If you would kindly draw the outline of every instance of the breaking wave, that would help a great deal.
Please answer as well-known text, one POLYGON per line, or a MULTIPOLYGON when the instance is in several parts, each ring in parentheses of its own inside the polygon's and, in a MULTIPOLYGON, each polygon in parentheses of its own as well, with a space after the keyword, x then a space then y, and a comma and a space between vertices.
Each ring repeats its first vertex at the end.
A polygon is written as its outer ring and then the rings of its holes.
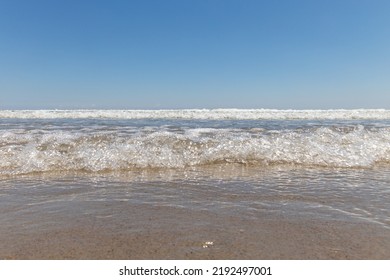
POLYGON ((54 131, 35 129, 31 130, 21 129, 0 131, 0 175, 15 175, 36 172, 65 171, 81 171, 94 172, 128 170, 135 168, 180 168, 220 163, 231 163, 252 164, 260 166, 286 164, 309 166, 342 167, 370 167, 379 163, 390 164, 390 127, 377 128, 355 125, 353 126, 325 126, 275 130, 259 128, 237 129, 213 128, 182 128, 175 131, 168 131, 158 127, 138 130, 131 133, 125 133, 118 131, 68 131, 64 130, 54 131))

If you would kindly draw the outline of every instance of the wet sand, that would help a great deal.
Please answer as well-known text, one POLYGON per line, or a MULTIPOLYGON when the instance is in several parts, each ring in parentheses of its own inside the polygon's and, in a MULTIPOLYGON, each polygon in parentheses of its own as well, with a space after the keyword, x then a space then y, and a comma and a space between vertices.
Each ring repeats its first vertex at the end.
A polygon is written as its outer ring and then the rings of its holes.
POLYGON ((0 228, 0 259, 390 259, 390 230, 377 225, 361 222, 331 221, 295 217, 295 218, 266 214, 246 218, 241 215, 215 213, 205 210, 180 209, 175 207, 143 205, 132 206, 125 203, 101 203, 95 206, 104 207, 111 213, 120 215, 99 216, 86 214, 76 215, 77 210, 70 208, 66 211, 43 214, 31 213, 22 217, 8 217, 15 219, 13 223, 0 228))
POLYGON ((2 179, 0 193, 0 259, 211 259, 390 259, 389 183, 389 169, 352 169, 264 168, 224 165, 217 167, 209 167, 181 170, 103 174, 70 174, 34 175, 2 179))

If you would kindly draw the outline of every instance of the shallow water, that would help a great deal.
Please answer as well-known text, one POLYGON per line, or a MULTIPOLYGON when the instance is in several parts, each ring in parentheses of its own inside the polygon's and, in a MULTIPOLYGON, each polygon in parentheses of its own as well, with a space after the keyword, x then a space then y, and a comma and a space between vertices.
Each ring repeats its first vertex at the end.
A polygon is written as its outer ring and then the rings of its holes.
POLYGON ((390 170, 387 166, 369 169, 329 168, 275 167, 260 168, 256 166, 247 166, 228 164, 211 166, 195 167, 184 170, 143 170, 100 174, 80 173, 66 174, 27 175, 16 178, 5 178, 1 179, 0 200, 0 220, 2 225, 13 224, 19 219, 23 222, 35 220, 34 225, 40 224, 37 218, 42 217, 47 213, 65 213, 77 208, 80 215, 87 213, 97 217, 111 217, 123 214, 113 212, 108 208, 97 206, 110 204, 147 205, 209 211, 222 214, 255 219, 260 215, 278 215, 290 219, 309 219, 349 221, 362 221, 379 225, 385 228, 390 228, 390 170))

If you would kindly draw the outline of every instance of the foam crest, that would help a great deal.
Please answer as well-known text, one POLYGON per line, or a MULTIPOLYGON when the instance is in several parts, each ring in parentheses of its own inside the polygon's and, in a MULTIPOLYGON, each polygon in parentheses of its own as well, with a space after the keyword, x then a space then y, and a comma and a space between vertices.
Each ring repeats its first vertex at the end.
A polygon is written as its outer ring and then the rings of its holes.
POLYGON ((266 120, 321 119, 337 120, 344 119, 390 119, 390 110, 380 109, 364 109, 346 110, 342 109, 336 110, 284 110, 262 109, 187 109, 183 110, 0 110, 0 118, 33 119, 52 119, 56 118, 79 119, 196 119, 219 120, 266 120))
POLYGON ((390 164, 390 128, 368 128, 358 125, 351 127, 314 127, 302 129, 289 129, 277 131, 257 129, 186 129, 176 132, 159 129, 140 131, 130 134, 101 131, 90 133, 71 131, 0 131, 0 175, 14 175, 35 172, 66 171, 81 171, 94 172, 128 170, 136 168, 182 168, 190 166, 208 165, 218 163, 233 163, 252 164, 261 166, 267 165, 290 164, 308 166, 347 167, 370 167, 379 163, 390 164))

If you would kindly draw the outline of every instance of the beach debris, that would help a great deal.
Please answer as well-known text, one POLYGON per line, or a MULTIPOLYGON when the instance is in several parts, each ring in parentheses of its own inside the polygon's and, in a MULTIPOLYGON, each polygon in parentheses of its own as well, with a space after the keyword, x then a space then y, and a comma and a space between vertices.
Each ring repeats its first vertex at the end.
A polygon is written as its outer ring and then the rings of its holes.
POLYGON ((203 241, 202 248, 206 248, 210 247, 214 245, 214 242, 212 241, 205 241, 204 243, 203 241))

